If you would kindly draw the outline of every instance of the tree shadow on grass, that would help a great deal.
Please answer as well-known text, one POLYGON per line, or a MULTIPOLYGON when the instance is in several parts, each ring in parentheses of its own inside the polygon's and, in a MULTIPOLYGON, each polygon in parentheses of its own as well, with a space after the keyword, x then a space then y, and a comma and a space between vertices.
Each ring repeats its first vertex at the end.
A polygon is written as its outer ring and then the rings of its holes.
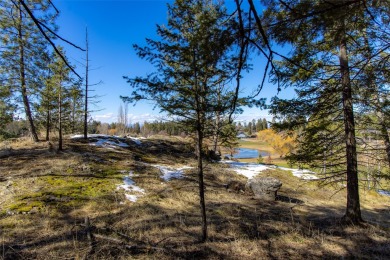
MULTIPOLYGON (((201 222, 197 201, 188 203, 186 210, 179 209, 173 204, 159 203, 155 201, 135 203, 112 207, 115 211, 103 213, 91 218, 93 233, 101 236, 96 238, 95 250, 87 257, 112 259, 133 256, 157 258, 198 259, 229 259, 246 257, 245 253, 237 251, 237 244, 242 243, 241 250, 252 250, 256 253, 247 259, 274 259, 307 257, 311 259, 348 257, 385 259, 390 253, 388 246, 388 233, 369 225, 358 227, 343 226, 337 221, 343 212, 343 208, 311 207, 310 214, 302 216, 290 211, 291 204, 282 201, 270 202, 260 202, 249 198, 240 203, 225 201, 207 203, 208 224, 210 235, 209 241, 203 244, 199 243, 201 222), (123 242, 119 243, 101 237, 113 238, 123 242)), ((7 259, 40 258, 58 257, 65 252, 71 257, 88 255, 90 245, 83 225, 85 216, 73 214, 71 209, 59 216, 48 214, 27 215, 23 217, 30 219, 30 223, 21 224, 19 233, 15 233, 13 238, 3 244, 5 251, 1 252, 7 259), (32 222, 40 220, 52 221, 50 232, 42 237, 35 233, 26 233, 21 231, 38 232, 28 226, 32 222)), ((375 214, 383 214, 380 210, 375 214)))
MULTIPOLYGON (((195 172, 190 170, 186 178, 174 181, 158 186, 161 181, 157 172, 133 162, 128 169, 137 169, 141 182, 155 185, 137 202, 120 205, 114 195, 109 196, 103 195, 92 198, 87 198, 78 205, 65 205, 70 201, 53 199, 40 213, 33 214, 2 217, 2 230, 6 236, 0 254, 7 259, 53 259, 63 257, 102 259, 133 258, 190 259, 293 259, 307 258, 311 259, 336 258, 372 258, 385 259, 389 257, 388 232, 369 224, 359 227, 343 226, 339 221, 345 210, 340 207, 311 206, 303 204, 299 198, 292 198, 285 194, 279 196, 276 202, 261 202, 242 194, 228 193, 221 183, 222 168, 214 171, 211 165, 206 174, 206 205, 208 218, 209 240, 205 243, 198 243, 201 236, 201 219, 199 211, 197 180, 195 172), (95 250, 91 250, 91 244, 88 238, 85 224, 85 217, 90 217, 92 234, 95 234, 95 250), (82 206, 86 204, 90 205, 91 209, 82 206), (94 204, 87 204, 92 201, 98 202, 94 204)), ((105 161, 95 162, 97 167, 111 160, 122 160, 121 153, 85 147, 77 152, 81 154, 87 150, 105 161)), ((388 209, 382 208, 363 213, 367 220, 376 219, 382 223, 388 209)), ((74 174, 80 178, 105 179, 113 176, 93 173, 74 174)), ((150 156, 146 149, 135 148, 128 153, 144 156, 150 156)), ((124 158, 131 160, 133 155, 126 154, 124 158)), ((55 173, 47 177, 64 177, 55 173)), ((172 155, 166 156, 166 160, 176 155, 177 151, 172 155)), ((72 192, 75 187, 68 187, 72 192)), ((156 151, 157 155, 164 152, 156 151)))
POLYGON ((276 201, 287 202, 285 203, 300 204, 304 204, 304 201, 294 198, 288 196, 278 195, 276 197, 276 201))

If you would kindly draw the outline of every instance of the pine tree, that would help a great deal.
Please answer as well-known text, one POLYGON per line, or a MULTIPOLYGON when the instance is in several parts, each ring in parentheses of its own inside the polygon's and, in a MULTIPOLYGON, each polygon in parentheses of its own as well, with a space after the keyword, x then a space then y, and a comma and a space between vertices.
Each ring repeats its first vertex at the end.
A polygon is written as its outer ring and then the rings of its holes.
POLYGON ((257 132, 256 120, 254 119, 252 119, 252 132, 257 132))
MULTIPOLYGON (((39 102, 36 109, 37 111, 37 117, 40 123, 42 124, 46 131, 45 140, 48 141, 50 140, 50 132, 53 126, 53 121, 52 119, 55 112, 56 102, 56 98, 52 83, 51 82, 52 71, 48 68, 46 73, 42 76, 43 86, 39 93, 39 102)), ((47 63, 50 63, 49 58, 48 56, 47 63)))
POLYGON ((39 80, 39 75, 45 68, 46 64, 42 61, 47 43, 42 37, 30 15, 26 11, 26 7, 32 8, 43 15, 41 18, 52 23, 47 25, 47 28, 54 27, 53 22, 57 14, 50 13, 50 1, 40 0, 25 6, 21 1, 0 1, 1 9, 0 20, 0 25, 2 28, 0 35, 4 51, 1 52, 1 62, 3 78, 11 89, 19 92, 22 100, 26 117, 28 123, 31 136, 34 141, 38 141, 36 126, 34 122, 34 111, 32 110, 33 96, 39 89, 42 84, 39 80))
POLYGON ((334 176, 339 178, 343 176, 347 178, 347 201, 346 212, 343 219, 350 223, 358 223, 362 221, 360 209, 356 133, 356 108, 361 104, 356 100, 356 96, 362 89, 357 80, 364 72, 364 67, 368 60, 364 57, 365 49, 362 29, 367 28, 367 17, 371 17, 369 12, 374 10, 369 8, 372 3, 367 4, 363 1, 344 1, 331 2, 327 1, 288 1, 278 2, 264 1, 267 9, 264 17, 268 23, 268 32, 272 39, 281 44, 287 43, 292 45, 293 49, 289 57, 285 57, 273 75, 282 85, 296 88, 297 98, 290 100, 273 99, 272 112, 279 117, 280 122, 272 125, 281 129, 300 129, 301 134, 298 138, 300 146, 293 158, 298 161, 305 161, 318 167, 326 165, 327 173, 332 172, 334 176))
MULTIPOLYGON (((51 87, 56 96, 56 100, 55 105, 57 112, 57 125, 59 139, 58 150, 63 150, 63 137, 64 127, 66 124, 70 125, 73 108, 70 101, 72 100, 72 94, 81 93, 80 85, 80 81, 77 81, 72 77, 70 68, 67 65, 59 55, 55 54, 52 63, 48 64, 51 71, 51 76, 48 83, 51 87), (73 91, 77 88, 77 92, 73 91)), ((63 57, 66 57, 61 47, 57 48, 63 53, 63 57)), ((83 98, 79 95, 79 99, 83 98)))
POLYGON ((196 152, 198 165, 197 169, 198 175, 200 205, 202 220, 202 241, 207 240, 207 223, 204 193, 203 166, 203 144, 206 137, 213 134, 214 117, 217 111, 230 114, 235 111, 238 89, 226 88, 223 93, 219 92, 221 84, 229 82, 238 73, 236 69, 240 60, 232 47, 238 37, 235 33, 236 24, 221 6, 208 0, 193 0, 189 1, 177 0, 174 4, 168 6, 168 27, 158 26, 157 32, 162 39, 158 41, 147 39, 148 47, 135 46, 139 56, 148 60, 154 65, 158 71, 146 77, 139 77, 127 80, 135 90, 129 100, 134 101, 145 99, 153 99, 163 111, 176 116, 185 126, 187 130, 195 134, 196 152), (218 102, 218 95, 222 96, 223 103, 218 102))
POLYGON ((262 121, 262 126, 263 130, 268 129, 268 123, 266 119, 264 117, 262 121))
POLYGON ((252 122, 249 122, 247 126, 247 131, 248 135, 252 135, 252 122))
POLYGON ((256 123, 256 128, 257 132, 263 130, 264 128, 263 129, 263 124, 261 119, 258 119, 256 123))

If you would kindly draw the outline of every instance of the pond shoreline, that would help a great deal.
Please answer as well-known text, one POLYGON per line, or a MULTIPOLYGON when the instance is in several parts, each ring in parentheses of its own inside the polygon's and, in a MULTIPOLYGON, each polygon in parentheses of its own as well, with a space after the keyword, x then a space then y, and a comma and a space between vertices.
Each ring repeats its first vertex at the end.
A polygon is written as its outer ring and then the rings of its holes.
POLYGON ((257 149, 245 148, 235 148, 235 152, 236 151, 232 156, 228 154, 223 155, 231 159, 255 159, 259 158, 259 155, 261 155, 261 157, 266 157, 270 155, 271 154, 267 151, 257 149))

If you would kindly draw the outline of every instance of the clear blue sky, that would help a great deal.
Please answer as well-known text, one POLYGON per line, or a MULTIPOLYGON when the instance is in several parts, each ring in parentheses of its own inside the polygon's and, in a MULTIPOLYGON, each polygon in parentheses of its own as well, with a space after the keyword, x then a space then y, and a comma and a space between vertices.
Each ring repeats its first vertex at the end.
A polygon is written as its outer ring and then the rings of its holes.
MULTIPOLYGON (((167 2, 174 2, 165 0, 113 0, 109 1, 97 0, 54 0, 53 2, 60 11, 60 16, 57 22, 61 36, 80 46, 85 48, 85 31, 88 26, 89 46, 89 57, 91 69, 89 79, 90 84, 102 81, 103 83, 94 87, 95 91, 91 94, 98 95, 100 103, 91 109, 99 110, 91 113, 95 119, 104 122, 113 122, 117 121, 118 110, 121 103, 119 96, 130 95, 131 89, 122 76, 133 77, 139 75, 143 75, 153 71, 153 66, 137 57, 132 47, 133 44, 144 45, 146 37, 156 39, 156 24, 166 24, 167 18, 167 2)), ((141 122, 161 116, 158 108, 153 110, 154 105, 150 103, 139 103, 135 106, 129 105, 130 122, 141 122)), ((64 43, 56 42, 65 47, 69 61, 77 66, 77 71, 80 75, 85 76, 85 70, 80 63, 85 63, 85 52, 80 51, 64 43)), ((244 77, 243 84, 246 90, 251 90, 259 84, 262 73, 256 68, 249 74, 244 77)), ((270 120, 266 112, 258 109, 245 109, 243 114, 237 120, 248 120, 266 117, 270 120)), ((276 94, 276 87, 268 84, 260 96, 269 99, 276 94)), ((262 60, 257 60, 253 63, 261 64, 262 60)), ((231 4, 232 0, 227 2, 231 4)))

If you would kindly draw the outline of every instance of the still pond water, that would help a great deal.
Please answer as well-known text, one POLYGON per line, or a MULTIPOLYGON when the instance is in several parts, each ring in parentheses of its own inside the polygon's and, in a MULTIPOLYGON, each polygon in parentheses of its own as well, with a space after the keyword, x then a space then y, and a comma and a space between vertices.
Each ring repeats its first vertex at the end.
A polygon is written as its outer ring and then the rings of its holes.
POLYGON ((245 159, 258 158, 260 154, 263 157, 265 157, 269 155, 269 153, 265 151, 260 151, 256 149, 240 148, 236 148, 236 152, 237 153, 233 154, 233 158, 238 159, 245 159))

